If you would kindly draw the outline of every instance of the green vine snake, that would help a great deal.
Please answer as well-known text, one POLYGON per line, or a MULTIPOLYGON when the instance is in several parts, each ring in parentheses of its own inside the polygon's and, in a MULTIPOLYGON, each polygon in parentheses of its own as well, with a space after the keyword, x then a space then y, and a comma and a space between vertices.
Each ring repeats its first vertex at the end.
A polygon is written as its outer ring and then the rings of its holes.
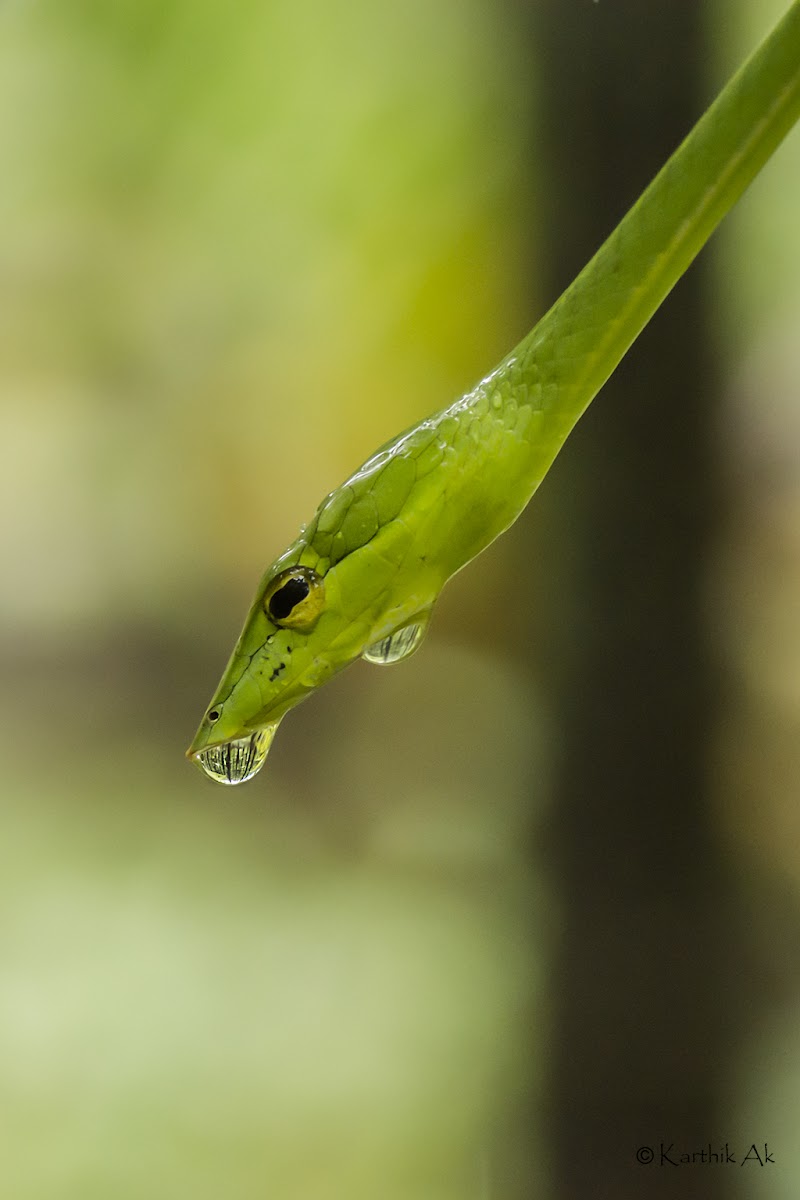
POLYGON ((581 273, 523 341, 467 395, 388 442, 322 502, 308 527, 266 571, 226 670, 187 753, 212 779, 233 785, 251 778, 262 767, 280 719, 293 707, 360 656, 374 663, 393 663, 410 655, 420 643, 435 601, 446 581, 514 522, 530 500, 572 428, 667 294, 800 115, 800 0, 795 0, 785 16, 729 83, 581 273))

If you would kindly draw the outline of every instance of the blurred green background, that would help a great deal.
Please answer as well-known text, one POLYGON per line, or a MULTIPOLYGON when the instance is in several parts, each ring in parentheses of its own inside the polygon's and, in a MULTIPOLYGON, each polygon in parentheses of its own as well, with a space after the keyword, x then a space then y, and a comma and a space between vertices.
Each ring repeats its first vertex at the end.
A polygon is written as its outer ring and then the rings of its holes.
POLYGON ((395 671, 360 664, 286 719, 260 778, 234 793, 211 784, 182 759, 264 570, 326 494, 383 440, 466 390, 534 323, 784 5, 770 0, 645 5, 654 23, 610 3, 431 0, 404 6, 201 0, 9 0, 0 9, 0 232, 2 815, 0 889, 0 1195, 18 1200, 256 1200, 507 1200, 535 1196, 796 1196, 800 1187, 800 817, 800 227, 800 141, 792 136, 730 219, 696 278, 665 307, 661 350, 672 376, 638 358, 599 398, 530 514, 446 590, 423 651, 395 671), (636 1146, 674 1140, 688 1148, 769 1140, 776 1167, 708 1175, 637 1166, 636 1146), (626 542, 596 489, 632 481, 625 514, 652 502, 653 523, 626 542), (607 608, 628 641, 594 669, 588 656, 607 608), (671 322, 682 314, 703 345, 686 353, 671 322), (675 558, 643 563, 640 547, 665 542, 675 558), (652 445, 665 449, 659 470, 636 479, 652 445), (688 511, 655 507, 665 494, 695 497, 688 511), (642 425, 627 441, 626 385, 642 425), (658 137, 650 119, 648 83, 664 116, 658 137), (598 220, 585 245, 569 223, 598 220), (642 154, 624 123, 639 111, 642 154), (638 605, 646 573, 659 600, 638 605))

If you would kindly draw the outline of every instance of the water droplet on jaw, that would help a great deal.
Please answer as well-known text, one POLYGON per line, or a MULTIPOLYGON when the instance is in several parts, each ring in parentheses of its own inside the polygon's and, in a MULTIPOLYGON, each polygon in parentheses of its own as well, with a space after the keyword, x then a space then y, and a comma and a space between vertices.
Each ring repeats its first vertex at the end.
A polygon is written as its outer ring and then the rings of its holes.
POLYGON ((200 752, 194 760, 203 772, 210 778, 217 782, 228 785, 235 785, 252 779, 262 767, 265 761, 277 727, 277 723, 259 730, 248 736, 210 747, 200 752))
POLYGON ((363 651, 362 657, 368 662, 380 665, 389 665, 402 660, 414 652, 420 644, 427 628, 428 622, 428 617, 422 617, 395 630, 386 637, 371 645, 363 651))

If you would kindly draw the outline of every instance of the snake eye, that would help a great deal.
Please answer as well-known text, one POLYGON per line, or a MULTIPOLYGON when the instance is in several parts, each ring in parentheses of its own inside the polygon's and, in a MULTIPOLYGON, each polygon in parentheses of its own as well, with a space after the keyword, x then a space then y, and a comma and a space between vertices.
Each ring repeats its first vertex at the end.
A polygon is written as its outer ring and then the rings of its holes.
POLYGON ((220 713, 218 709, 213 709, 208 712, 207 717, 209 722, 212 723, 216 722, 220 718, 220 713))
POLYGON ((263 602, 266 613, 274 623, 282 627, 304 629, 310 628, 319 616, 324 604, 324 586, 322 580, 314 571, 304 567, 293 567, 282 572, 268 585, 263 602))

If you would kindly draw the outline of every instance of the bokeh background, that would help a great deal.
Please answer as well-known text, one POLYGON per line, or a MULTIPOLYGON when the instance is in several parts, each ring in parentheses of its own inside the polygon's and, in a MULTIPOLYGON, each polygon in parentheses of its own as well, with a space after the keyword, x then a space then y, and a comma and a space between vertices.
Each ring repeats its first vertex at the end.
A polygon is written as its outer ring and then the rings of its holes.
POLYGON ((430 0, 399 6, 278 0, 7 0, 0 8, 0 434, 1 444, 0 1195, 11 1200, 367 1200, 515 1200, 532 1197, 796 1197, 800 1188, 800 282, 800 140, 790 137, 581 423, 530 512, 445 591, 423 650, 390 671, 360 663, 284 721, 263 774, 234 792, 212 785, 182 759, 264 569, 328 492, 382 441, 466 390, 520 338, 608 232, 731 71, 785 7, 780 1, 430 0), (768 1143, 774 1166, 667 1168, 637 1165, 635 1150, 665 1142, 681 1152, 768 1143))

